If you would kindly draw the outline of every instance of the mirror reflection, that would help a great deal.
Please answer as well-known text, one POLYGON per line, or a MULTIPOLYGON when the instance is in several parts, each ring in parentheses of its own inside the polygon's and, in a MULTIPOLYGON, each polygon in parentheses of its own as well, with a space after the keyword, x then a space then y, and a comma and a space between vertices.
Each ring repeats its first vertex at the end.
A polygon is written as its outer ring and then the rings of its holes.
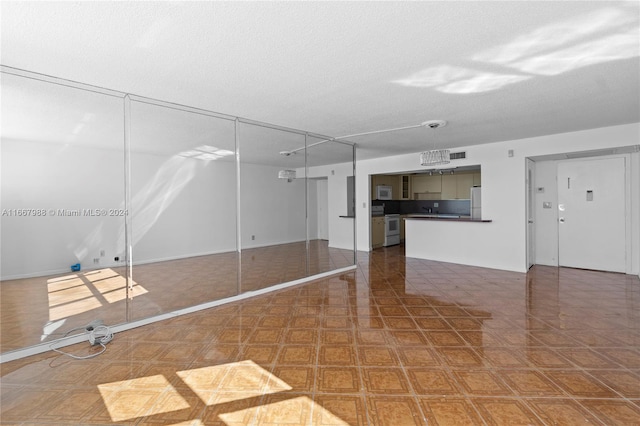
POLYGON ((240 292, 255 291, 272 285, 296 280, 307 276, 306 251, 305 168, 305 135, 249 124, 241 123, 239 127, 240 191, 240 233, 241 263, 240 292))
POLYGON ((354 236, 355 230, 355 210, 352 208, 355 202, 355 195, 354 186, 350 187, 349 183, 354 175, 354 149, 352 145, 337 141, 325 141, 315 138, 309 138, 307 151, 308 183, 309 244, 310 268, 312 274, 321 273, 355 264, 354 236))
POLYGON ((97 321, 113 326, 185 310, 281 284, 293 283, 355 264, 355 223, 349 205, 348 178, 354 175, 354 145, 327 140, 297 131, 69 82, 8 73, 3 69, 2 88, 1 181, 2 222, 1 319, 0 354, 49 343, 65 337, 86 333, 86 326, 97 321))
POLYGON ((113 258, 124 251, 124 168, 122 99, 21 77, 2 74, 1 202, 2 206, 1 228, 2 264, 1 303, 1 342, 3 352, 62 337, 68 333, 75 333, 86 324, 98 317, 109 324, 125 322, 126 289, 127 285, 123 264, 113 262, 113 258))
POLYGON ((237 250, 235 229, 237 216, 235 154, 235 125, 233 121, 141 101, 132 100, 131 104, 130 149, 131 239, 133 268, 132 281, 146 290, 142 295, 134 292, 130 307, 130 319, 138 319, 160 314, 237 294, 237 250))

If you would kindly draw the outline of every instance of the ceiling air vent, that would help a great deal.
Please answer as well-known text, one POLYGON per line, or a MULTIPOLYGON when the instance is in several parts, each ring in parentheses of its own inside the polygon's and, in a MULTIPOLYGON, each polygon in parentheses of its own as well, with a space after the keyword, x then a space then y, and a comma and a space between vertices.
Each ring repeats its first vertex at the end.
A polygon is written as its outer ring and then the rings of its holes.
POLYGON ((456 152, 454 153, 450 153, 450 160, 463 159, 467 158, 466 157, 466 152, 456 152))
POLYGON ((565 154, 567 159, 575 159, 588 157, 603 156, 616 154, 616 148, 612 148, 610 149, 606 149, 586 151, 581 152, 569 153, 565 154))

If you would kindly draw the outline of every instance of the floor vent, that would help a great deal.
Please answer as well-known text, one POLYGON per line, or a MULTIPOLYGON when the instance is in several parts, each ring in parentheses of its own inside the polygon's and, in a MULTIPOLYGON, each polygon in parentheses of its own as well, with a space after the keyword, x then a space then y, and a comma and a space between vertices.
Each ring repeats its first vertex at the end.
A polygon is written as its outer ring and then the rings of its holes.
POLYGON ((461 159, 465 159, 466 157, 466 152, 456 152, 454 153, 450 153, 450 160, 461 159))

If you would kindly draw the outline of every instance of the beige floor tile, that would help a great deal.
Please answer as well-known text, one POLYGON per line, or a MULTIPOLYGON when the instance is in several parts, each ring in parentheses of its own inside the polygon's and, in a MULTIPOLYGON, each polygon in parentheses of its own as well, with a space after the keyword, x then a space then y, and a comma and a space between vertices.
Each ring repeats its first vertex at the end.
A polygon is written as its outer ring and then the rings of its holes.
MULTIPOLYGON (((3 423, 90 424, 262 425, 267 424, 344 425, 568 424, 640 424, 640 318, 636 307, 627 304, 628 294, 640 286, 637 277, 535 265, 526 275, 403 257, 401 245, 360 254, 357 270, 119 333, 100 357, 80 362, 51 352, 0 365, 2 417, 3 423)), ((202 258, 141 269, 136 278, 147 293, 141 293, 132 304, 143 312, 154 312, 192 302, 175 298, 183 292, 202 300, 231 291, 202 258)), ((118 292, 118 270, 51 281, 56 306, 92 288, 118 292)), ((293 263, 264 261, 244 266, 242 289, 258 288, 280 278, 295 276, 301 271, 293 263)), ((2 283, 2 332, 13 329, 24 319, 15 307, 17 282, 2 283)), ((32 319, 49 321, 49 294, 37 289, 43 280, 35 280, 23 290, 33 300, 32 319)), ((100 309, 76 314, 73 320, 82 324, 94 318, 100 309)), ((64 349, 74 353, 96 351, 85 342, 64 349)), ((225 267, 236 291, 234 258, 225 267)), ((11 330, 1 343, 24 344, 11 330)), ((43 330, 26 326, 20 330, 40 339, 43 330)))

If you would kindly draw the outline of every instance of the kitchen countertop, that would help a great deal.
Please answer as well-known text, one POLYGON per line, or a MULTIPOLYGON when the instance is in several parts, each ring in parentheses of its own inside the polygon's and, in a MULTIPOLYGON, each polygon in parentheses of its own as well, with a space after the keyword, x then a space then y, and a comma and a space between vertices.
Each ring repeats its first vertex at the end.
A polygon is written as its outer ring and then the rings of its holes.
POLYGON ((492 222, 492 220, 484 219, 473 219, 469 216, 463 216, 443 214, 409 214, 404 217, 405 219, 422 220, 450 221, 467 222, 472 222, 485 223, 492 222))

